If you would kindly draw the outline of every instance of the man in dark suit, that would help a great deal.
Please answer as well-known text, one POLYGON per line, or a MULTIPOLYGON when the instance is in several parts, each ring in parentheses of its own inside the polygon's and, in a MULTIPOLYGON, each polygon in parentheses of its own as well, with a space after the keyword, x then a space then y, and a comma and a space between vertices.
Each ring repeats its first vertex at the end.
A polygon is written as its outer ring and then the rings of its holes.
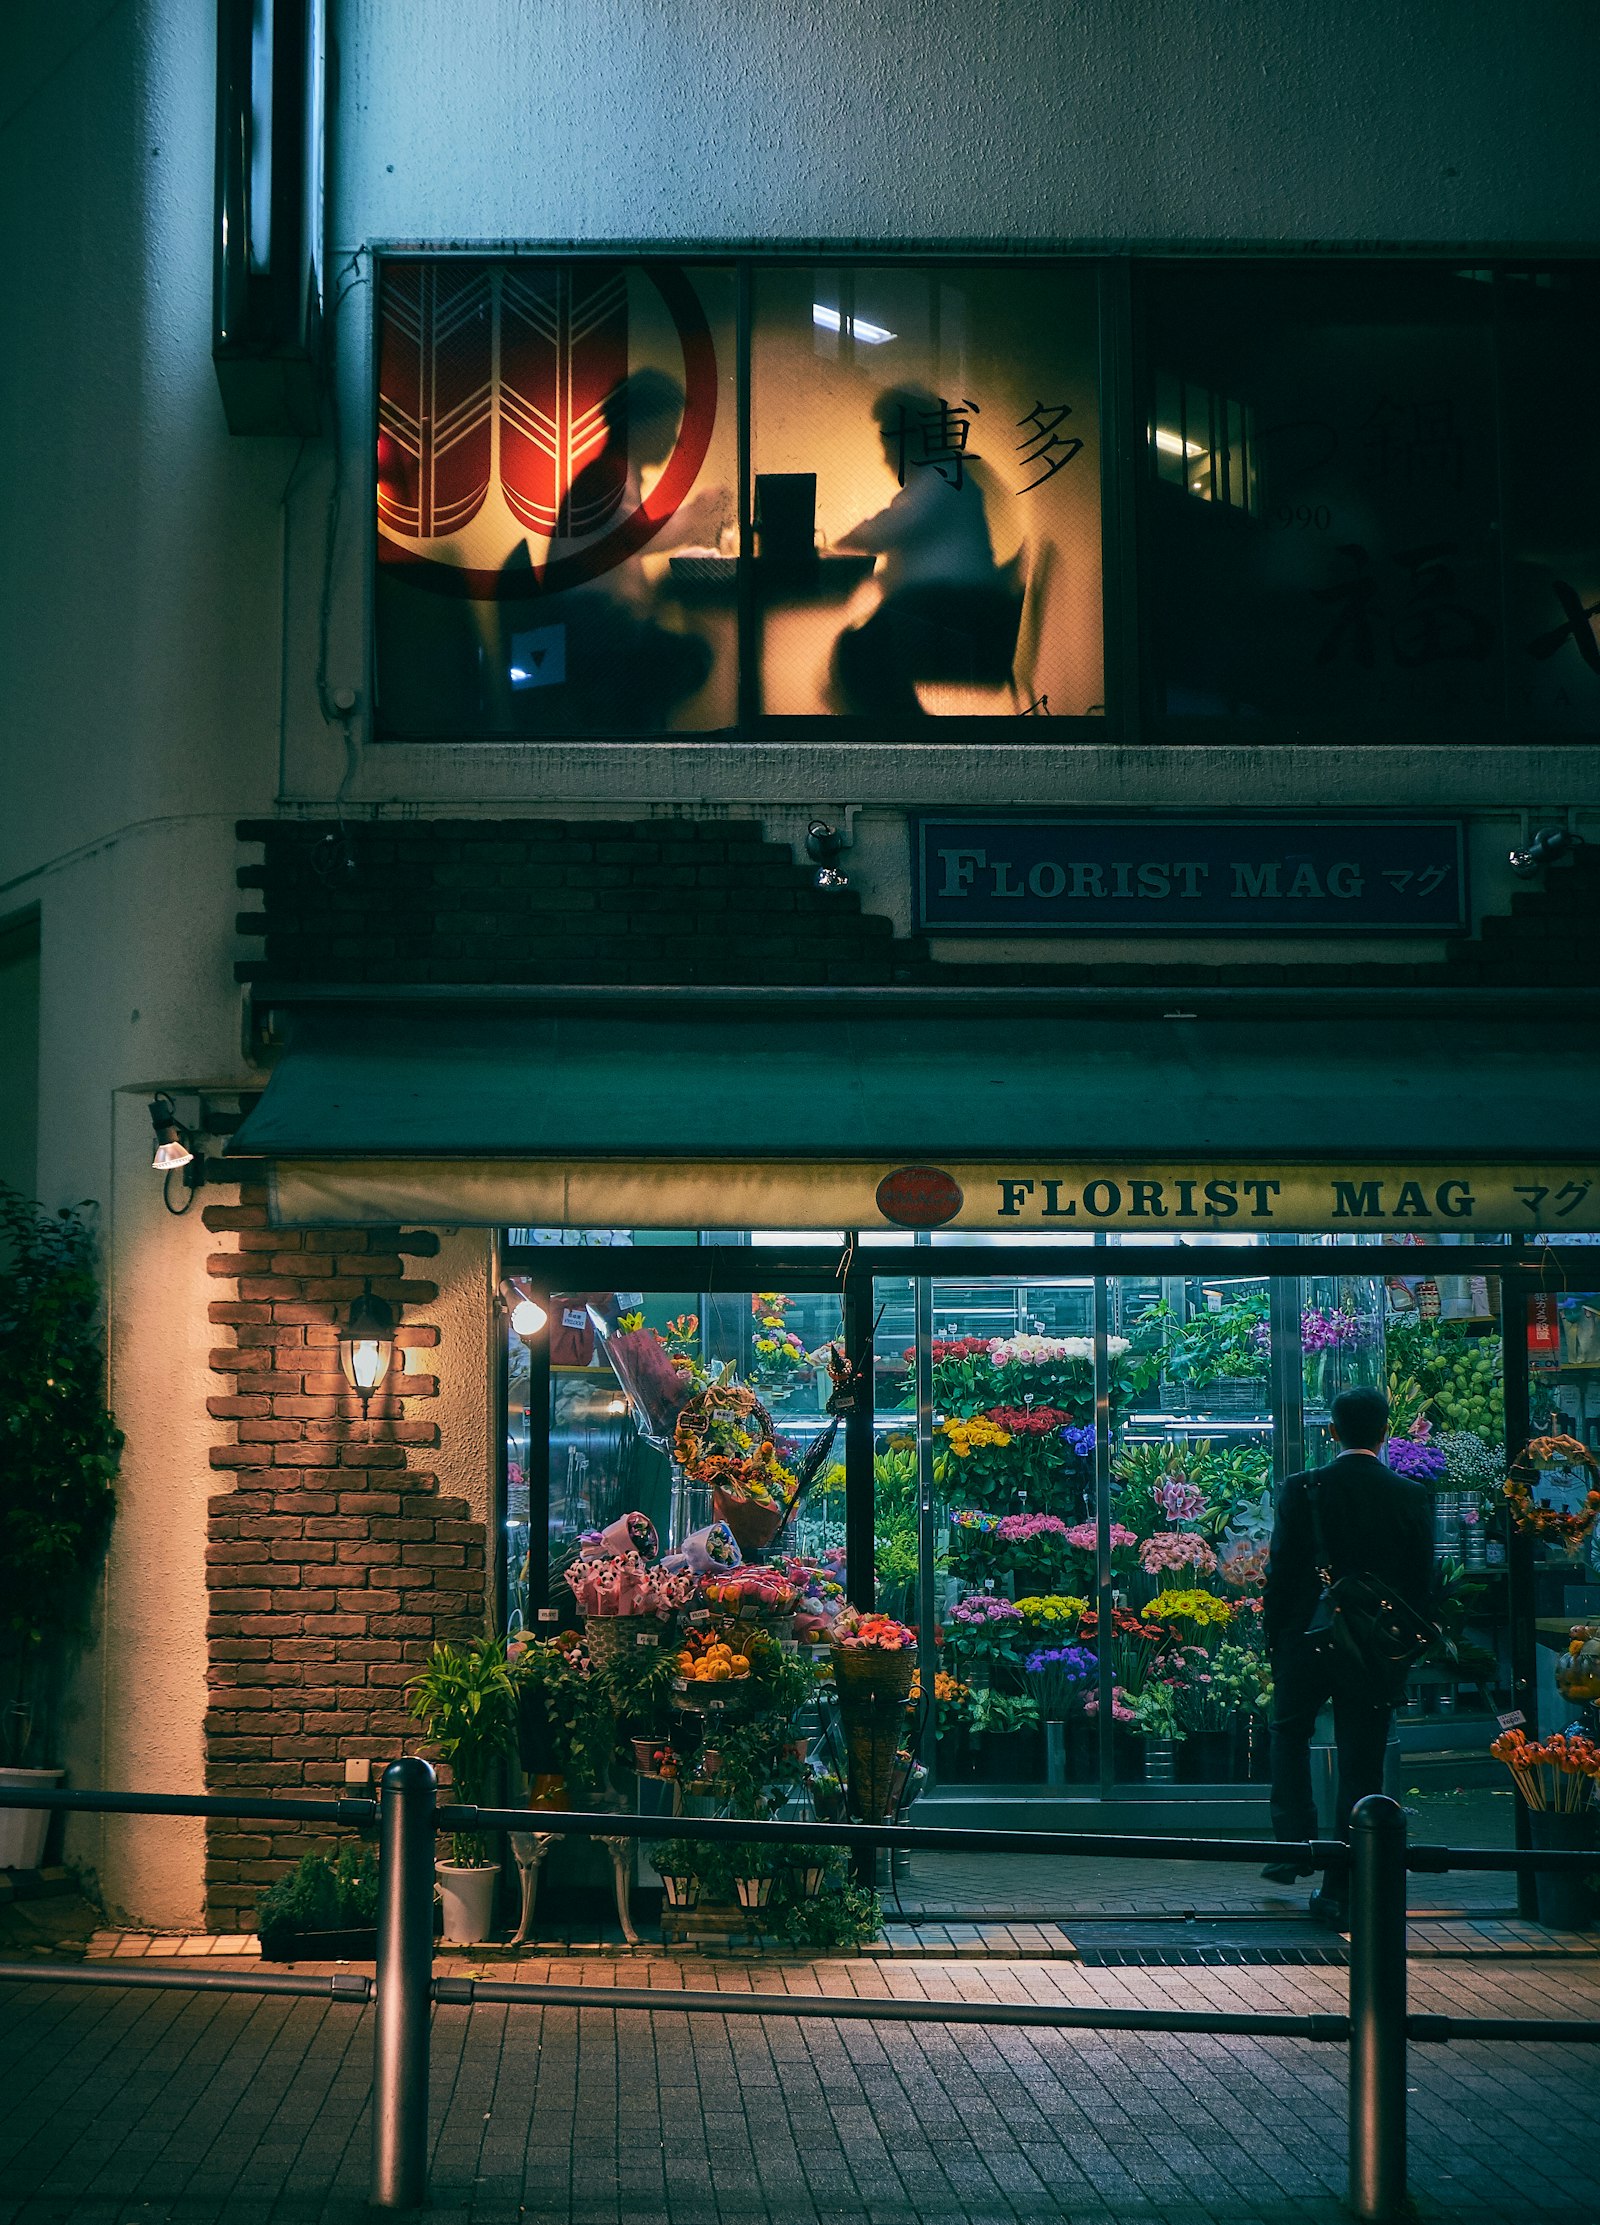
MULTIPOLYGON (((1329 1466, 1289 1477, 1279 1497, 1263 1600, 1263 1629, 1275 1676, 1271 1738, 1271 1809, 1276 1838, 1301 1841, 1318 1835, 1309 1749, 1320 1709, 1332 1701, 1338 1764, 1336 1831, 1345 1837, 1352 1808, 1362 1797, 1382 1791, 1384 1759, 1397 1693, 1392 1685, 1322 1661, 1305 1634, 1324 1588, 1313 1514, 1313 1493, 1331 1579, 1354 1575, 1377 1576, 1416 1609, 1424 1609, 1432 1577, 1431 1500, 1423 1485, 1393 1473, 1378 1457, 1389 1431, 1389 1402, 1379 1389, 1344 1390, 1334 1399, 1329 1420, 1342 1451, 1329 1466)), ((1341 1877, 1312 1898, 1312 1914, 1343 1928, 1346 1883, 1341 1877)), ((1282 1863, 1262 1873, 1273 1882, 1290 1882, 1310 1870, 1282 1863)))

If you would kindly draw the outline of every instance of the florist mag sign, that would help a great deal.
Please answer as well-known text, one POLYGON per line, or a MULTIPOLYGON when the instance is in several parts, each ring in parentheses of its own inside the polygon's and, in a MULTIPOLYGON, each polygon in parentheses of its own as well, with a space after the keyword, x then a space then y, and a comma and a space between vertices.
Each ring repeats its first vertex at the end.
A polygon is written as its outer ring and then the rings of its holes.
POLYGON ((911 825, 918 928, 945 933, 1411 932, 1464 933, 1469 921, 1463 829, 1461 821, 1324 818, 1306 822, 997 815, 913 816, 911 825))
POLYGON ((1572 1165, 1242 1161, 1081 1161, 1032 1159, 900 1166, 883 1161, 619 1161, 439 1160, 287 1161, 268 1167, 270 1215, 277 1226, 420 1225, 857 1230, 936 1227, 960 1230, 1264 1233, 1410 1232, 1592 1234, 1600 1231, 1600 1167, 1572 1165))

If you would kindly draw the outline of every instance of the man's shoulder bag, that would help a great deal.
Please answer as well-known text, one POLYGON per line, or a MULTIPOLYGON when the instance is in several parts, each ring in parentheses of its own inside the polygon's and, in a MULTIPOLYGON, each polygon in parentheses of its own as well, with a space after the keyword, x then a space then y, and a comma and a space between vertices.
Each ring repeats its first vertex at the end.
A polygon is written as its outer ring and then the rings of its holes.
POLYGON ((1325 1540, 1317 1485, 1307 1484, 1317 1566, 1322 1589, 1305 1634, 1317 1659, 1333 1670, 1340 1679, 1380 1688, 1387 1694, 1399 1691, 1411 1666, 1440 1635, 1439 1629, 1390 1585, 1371 1571, 1334 1578, 1325 1540))

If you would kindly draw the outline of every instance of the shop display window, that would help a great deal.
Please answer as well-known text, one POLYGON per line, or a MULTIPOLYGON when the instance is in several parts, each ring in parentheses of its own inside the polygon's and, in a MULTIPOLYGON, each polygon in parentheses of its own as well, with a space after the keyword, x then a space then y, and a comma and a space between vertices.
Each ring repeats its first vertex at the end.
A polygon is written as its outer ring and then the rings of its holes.
MULTIPOLYGON (((1272 1273, 1272 1246, 1171 1247, 1171 1260, 1118 1272, 1112 1248, 952 1274, 897 1252, 870 1273, 872 1336, 854 1393, 871 1411, 851 1432, 835 1411, 847 1316, 839 1288, 555 1292, 541 1346, 508 1333, 505 1599, 511 1632, 575 1620, 567 1574, 586 1540, 637 1514, 669 1561, 730 1522, 747 1567, 796 1558, 917 1635, 918 1683, 902 1735, 932 1788, 996 1787, 1006 1799, 1128 1798, 1244 1807, 1263 1798, 1272 1677, 1259 1632, 1275 1490, 1285 1475, 1333 1456, 1329 1408, 1346 1387, 1383 1386, 1394 1417, 1385 1459, 1433 1496, 1439 1642, 1413 1669, 1398 1728, 1402 1746, 1485 1751, 1513 1687, 1500 1275, 1449 1271, 1397 1243, 1378 1261, 1369 1247, 1328 1243, 1317 1272, 1272 1273), (685 1449, 682 1424, 691 1392, 735 1385, 740 1460, 769 1457, 774 1497, 739 1509, 685 1449), (871 1568, 848 1563, 846 1543, 865 1534, 846 1509, 871 1494, 871 1568)), ((1550 1461, 1550 1488, 1586 1503, 1588 1450, 1600 1457, 1600 1397, 1589 1404, 1584 1368, 1600 1369, 1600 1299, 1563 1296, 1528 1326, 1535 1426, 1579 1449, 1550 1461)), ((1563 1637, 1588 1588, 1561 1541, 1540 1578, 1563 1637)))

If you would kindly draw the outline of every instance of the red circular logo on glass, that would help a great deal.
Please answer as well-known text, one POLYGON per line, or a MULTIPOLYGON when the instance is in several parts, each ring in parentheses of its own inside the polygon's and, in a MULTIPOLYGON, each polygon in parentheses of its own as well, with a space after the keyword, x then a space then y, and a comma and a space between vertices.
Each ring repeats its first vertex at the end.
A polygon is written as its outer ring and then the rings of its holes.
POLYGON ((944 1170, 930 1167, 904 1167, 891 1172, 876 1186, 876 1203, 886 1219, 898 1225, 916 1228, 942 1226, 956 1217, 964 1203, 964 1193, 954 1177, 944 1170))

